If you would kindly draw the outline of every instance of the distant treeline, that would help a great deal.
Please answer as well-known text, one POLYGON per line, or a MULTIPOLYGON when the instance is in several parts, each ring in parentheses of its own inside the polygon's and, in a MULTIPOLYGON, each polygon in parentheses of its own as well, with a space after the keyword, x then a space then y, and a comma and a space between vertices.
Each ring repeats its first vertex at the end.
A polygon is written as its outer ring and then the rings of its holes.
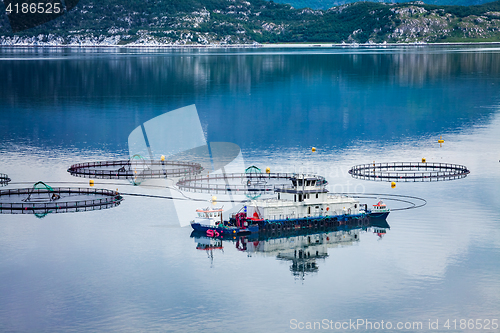
MULTIPOLYGON (((399 41, 392 33, 402 22, 402 18, 395 11, 411 6, 424 8, 427 13, 414 15, 425 16, 432 12, 443 17, 450 13, 456 21, 452 24, 458 28, 460 20, 469 16, 484 16, 496 25, 500 20, 500 1, 471 6, 442 6, 426 4, 404 3, 391 5, 373 2, 360 2, 324 10, 296 9, 287 4, 283 4, 261 0, 128 0, 81 0, 74 9, 53 21, 17 34, 21 36, 54 35, 63 37, 74 34, 90 34, 107 36, 124 35, 122 41, 133 42, 140 32, 145 31, 158 38, 167 37, 173 40, 185 38, 190 33, 196 36, 206 34, 220 38, 227 36, 234 36, 234 40, 268 43, 281 42, 363 42, 399 41)), ((0 17, 0 36, 13 36, 6 14, 0 17)), ((198 37, 190 37, 194 43, 199 42, 198 37)), ((461 30, 455 35, 462 36, 461 30)), ((0 3, 0 11, 4 5, 0 3)))

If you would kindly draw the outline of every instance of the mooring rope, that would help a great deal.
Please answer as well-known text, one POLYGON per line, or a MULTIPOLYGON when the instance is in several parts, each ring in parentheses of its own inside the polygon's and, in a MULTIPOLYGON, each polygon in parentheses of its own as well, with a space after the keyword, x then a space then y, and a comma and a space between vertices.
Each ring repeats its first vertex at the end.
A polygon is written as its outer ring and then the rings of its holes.
POLYGON ((395 194, 379 193, 354 193, 345 192, 341 193, 335 193, 338 194, 343 194, 348 195, 354 198, 363 198, 376 199, 389 200, 408 203, 408 204, 413 205, 408 207, 398 208, 391 209, 391 211, 395 211, 413 209, 422 207, 426 205, 427 201, 423 198, 418 197, 414 196, 402 195, 395 194), (411 201, 396 198, 405 198, 418 200, 423 202, 421 204, 417 204, 411 201), (390 196, 385 198, 381 196, 390 196))
MULTIPOLYGON (((391 208, 391 211, 399 211, 419 208, 425 206, 428 202, 423 198, 414 196, 382 193, 362 193, 340 192, 330 194, 347 195, 354 198, 378 199, 402 202, 411 205, 407 207, 397 208, 391 208), (403 198, 421 201, 421 203, 419 204, 409 200, 404 200, 403 198)), ((135 193, 128 193, 120 192, 120 195, 140 197, 146 197, 173 200, 188 200, 202 202, 211 202, 211 199, 205 199, 188 197, 181 190, 174 187, 161 185, 141 185, 141 187, 145 187, 163 189, 167 188, 178 192, 182 197, 169 196, 135 193)), ((216 200, 216 202, 225 203, 233 202, 236 203, 241 203, 252 202, 249 198, 244 200, 216 200)), ((84 184, 89 184, 87 182, 53 181, 48 183, 61 184, 73 184, 77 185, 84 184)), ((127 183, 118 183, 102 182, 103 185, 128 186, 135 186, 127 183)), ((33 184, 33 182, 17 182, 9 184, 12 185, 33 184)))

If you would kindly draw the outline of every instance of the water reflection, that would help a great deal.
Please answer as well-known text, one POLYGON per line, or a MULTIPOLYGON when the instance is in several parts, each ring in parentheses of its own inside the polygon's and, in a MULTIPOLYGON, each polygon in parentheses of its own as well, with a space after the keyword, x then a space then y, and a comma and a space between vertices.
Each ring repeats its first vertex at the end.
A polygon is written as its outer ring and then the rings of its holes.
POLYGON ((193 231, 191 235, 197 245, 195 249, 206 251, 212 265, 214 260, 214 253, 223 253, 223 240, 227 243, 233 243, 237 250, 246 253, 250 257, 254 255, 277 257, 275 259, 290 263, 290 272, 295 279, 302 280, 309 274, 318 273, 319 269, 319 263, 329 257, 328 250, 332 248, 351 246, 360 241, 360 235, 364 233, 376 235, 380 241, 387 233, 390 227, 385 219, 372 219, 365 223, 356 223, 359 221, 353 221, 331 228, 318 228, 312 229, 263 233, 247 236, 231 236, 215 238, 208 237, 203 233, 193 231))
POLYGON ((243 148, 267 146, 271 143, 287 146, 329 145, 338 146, 357 139, 378 140, 397 140, 403 137, 425 135, 456 130, 488 119, 495 111, 488 107, 498 104, 498 87, 500 83, 500 49, 489 48, 468 52, 458 49, 429 47, 421 48, 338 50, 316 52, 247 50, 235 56, 224 51, 158 51, 141 53, 124 50, 83 51, 63 50, 54 53, 39 49, 27 50, 23 53, 0 49, 0 72, 4 80, 4 88, 0 93, 0 100, 5 110, 0 128, 0 142, 10 138, 53 141, 55 146, 72 143, 79 147, 85 146, 89 137, 100 143, 119 146, 136 126, 166 111, 196 103, 207 140, 233 142, 243 148), (38 108, 36 113, 29 111, 34 107, 38 108))
POLYGON ((0 173, 0 187, 5 186, 9 185, 7 184, 12 180, 7 176, 9 175, 3 174, 0 173))
POLYGON ((174 51, 140 54, 131 51, 111 52, 105 49, 96 54, 85 55, 85 50, 62 49, 57 52, 54 60, 54 53, 40 48, 11 51, 4 49, 0 50, 0 70, 5 81, 5 89, 1 91, 0 99, 12 106, 29 101, 43 102, 49 105, 70 102, 74 100, 101 98, 105 101, 118 101, 124 96, 133 101, 139 102, 146 98, 163 103, 165 95, 201 95, 222 91, 249 92, 258 85, 278 81, 290 87, 299 77, 312 84, 326 79, 344 86, 355 83, 364 84, 383 84, 418 87, 443 80, 456 80, 470 78, 473 74, 497 81, 500 74, 499 50, 495 48, 485 48, 480 52, 457 52, 447 49, 429 47, 424 49, 371 50, 367 52, 352 52, 335 49, 326 52, 309 54, 305 52, 246 52, 232 57, 224 52, 174 51))

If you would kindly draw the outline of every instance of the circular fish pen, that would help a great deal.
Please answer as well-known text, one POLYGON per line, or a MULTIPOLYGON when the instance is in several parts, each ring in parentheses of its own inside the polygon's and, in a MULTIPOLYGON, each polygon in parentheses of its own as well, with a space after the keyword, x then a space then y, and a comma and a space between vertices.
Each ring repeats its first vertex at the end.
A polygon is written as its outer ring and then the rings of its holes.
POLYGON ((412 182, 441 181, 459 179, 466 177, 470 172, 466 166, 454 164, 444 163, 412 162, 393 162, 389 163, 377 163, 365 164, 354 166, 349 170, 349 174, 354 178, 366 180, 394 182, 412 182))
POLYGON ((110 208, 117 206, 123 199, 118 192, 104 189, 61 188, 53 188, 42 182, 38 182, 32 188, 14 189, 0 191, 0 213, 15 214, 35 214, 38 216, 43 216, 49 213, 75 212, 96 210, 110 208))
MULTIPOLYGON (((287 173, 266 173, 248 172, 246 173, 236 173, 214 174, 199 176, 189 176, 178 181, 176 186, 181 190, 196 192, 225 193, 229 192, 246 195, 249 194, 268 193, 272 193, 277 189, 289 188, 292 185, 291 178, 297 176, 297 174, 287 173)), ((310 176, 318 179, 318 184, 327 184, 326 180, 321 176, 310 176)))
POLYGON ((7 176, 9 175, 3 174, 0 173, 0 186, 4 186, 8 185, 8 183, 12 180, 7 176))
POLYGON ((200 173, 203 169, 200 164, 191 162, 159 160, 147 160, 139 157, 126 160, 108 161, 74 164, 67 170, 71 175, 81 177, 101 179, 148 179, 172 177, 180 177, 192 174, 200 173))

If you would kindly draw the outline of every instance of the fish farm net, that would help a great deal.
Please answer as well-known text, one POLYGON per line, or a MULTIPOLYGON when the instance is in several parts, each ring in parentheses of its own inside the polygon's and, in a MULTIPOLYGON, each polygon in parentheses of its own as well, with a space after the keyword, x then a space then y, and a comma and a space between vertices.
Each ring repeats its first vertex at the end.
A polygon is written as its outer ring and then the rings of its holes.
POLYGON ((459 179, 466 177, 470 172, 466 166, 454 164, 442 163, 418 162, 393 162, 389 163, 377 163, 365 164, 354 166, 349 170, 349 174, 354 178, 366 180, 394 182, 414 182, 439 181, 459 179))
POLYGON ((32 188, 14 189, 0 191, 0 213, 15 214, 38 214, 43 215, 49 213, 73 212, 86 211, 110 208, 117 206, 123 199, 118 192, 104 189, 61 188, 53 188, 41 182, 35 184, 32 188))
MULTIPOLYGON (((290 188, 292 184, 291 178, 297 176, 297 174, 287 173, 255 173, 236 173, 212 174, 200 176, 189 176, 182 179, 177 182, 176 186, 181 190, 196 192, 225 193, 241 194, 272 193, 276 190, 290 188)), ((327 184, 326 180, 320 176, 310 176, 317 179, 319 184, 327 184)))
POLYGON ((0 173, 0 186, 4 186, 8 185, 8 183, 12 180, 7 176, 9 175, 3 174, 0 173))
POLYGON ((171 161, 136 159, 129 160, 107 161, 76 164, 72 165, 67 171, 74 176, 101 179, 149 179, 173 177, 180 177, 192 174, 200 173, 203 169, 200 164, 191 162, 171 161))

